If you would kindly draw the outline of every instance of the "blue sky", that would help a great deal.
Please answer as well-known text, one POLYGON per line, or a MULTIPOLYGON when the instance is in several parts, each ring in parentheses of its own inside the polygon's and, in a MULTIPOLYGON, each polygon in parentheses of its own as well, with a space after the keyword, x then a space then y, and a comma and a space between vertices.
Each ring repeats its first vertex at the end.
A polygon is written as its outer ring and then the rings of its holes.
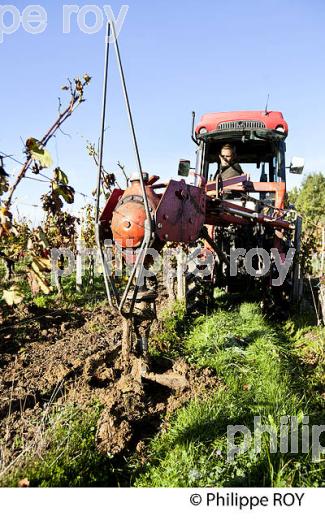
MULTIPOLYGON (((192 0, 166 1, 124 0, 129 7, 121 30, 119 40, 144 170, 164 178, 175 177, 179 158, 189 158, 194 162, 194 145, 190 139, 191 111, 195 110, 198 118, 203 112, 254 109, 263 109, 270 93, 269 109, 282 111, 289 125, 287 144, 288 160, 293 154, 305 157, 305 172, 325 171, 324 139, 325 102, 324 37, 325 5, 324 0, 253 0, 225 2, 221 0, 192 0)), ((76 16, 71 17, 71 33, 63 34, 63 5, 69 2, 38 0, 48 14, 48 26, 42 34, 30 35, 21 28, 11 35, 5 35, 0 47, 1 76, 0 89, 2 131, 0 135, 0 151, 14 155, 19 160, 23 160, 23 142, 30 136, 41 137, 55 118, 60 95, 63 103, 66 95, 59 89, 66 79, 88 72, 93 78, 86 94, 87 102, 81 106, 63 128, 68 137, 60 133, 49 147, 55 163, 67 172, 71 183, 77 190, 90 195, 95 184, 96 170, 86 151, 86 141, 97 141, 99 135, 104 51, 104 29, 92 35, 84 34, 78 26, 76 16)), ((108 170, 118 172, 116 164, 119 159, 130 173, 136 169, 125 109, 116 66, 115 55, 111 52, 108 96, 108 126, 106 134, 105 165, 108 170)), ((16 192, 18 210, 36 222, 41 211, 25 204, 39 204, 39 197, 47 188, 46 184, 25 180, 16 192)), ((116 17, 123 3, 106 1, 95 4, 100 8, 110 4, 116 17)), ((5 164, 8 172, 14 176, 19 166, 8 159, 5 164)), ((299 184, 302 178, 288 174, 288 187, 299 184)), ((21 12, 31 2, 11 1, 21 12)), ((76 210, 85 202, 79 194, 76 198, 76 210)), ((92 3, 75 0, 74 4, 81 7, 92 3)), ((89 15, 87 22, 90 26, 95 22, 94 16, 89 15)))

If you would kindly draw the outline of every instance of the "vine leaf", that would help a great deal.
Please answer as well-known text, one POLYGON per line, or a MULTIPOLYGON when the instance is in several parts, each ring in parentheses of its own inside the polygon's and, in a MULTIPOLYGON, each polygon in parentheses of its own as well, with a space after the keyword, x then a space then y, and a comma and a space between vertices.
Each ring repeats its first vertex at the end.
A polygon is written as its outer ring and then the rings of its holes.
POLYGON ((69 184, 68 183, 68 178, 66 174, 61 170, 62 169, 58 167, 54 169, 55 176, 55 180, 59 183, 65 185, 69 184))
POLYGON ((31 270, 28 274, 28 279, 33 296, 37 294, 41 291, 43 294, 47 295, 51 292, 51 288, 49 285, 48 281, 45 279, 44 274, 39 273, 35 273, 37 272, 31 270))
POLYGON ((45 294, 49 294, 51 292, 51 288, 49 283, 47 279, 47 275, 51 269, 51 260, 47 258, 41 257, 34 257, 31 265, 31 269, 28 274, 30 281, 31 287, 33 294, 37 293, 37 292, 41 291, 45 294))
POLYGON ((1 165, 0 166, 0 196, 1 196, 6 192, 9 190, 9 186, 8 179, 9 176, 1 165))
POLYGON ((0 237, 8 235, 10 230, 12 227, 12 214, 4 207, 0 207, 0 237))
POLYGON ((60 193, 64 199, 68 204, 72 204, 74 201, 74 193, 75 193, 74 189, 70 186, 65 186, 65 189, 61 188, 60 193))
POLYGON ((51 260, 47 258, 39 257, 34 257, 32 264, 32 268, 35 272, 40 273, 41 273, 44 271, 50 271, 51 269, 51 260))
POLYGON ((68 204, 72 204, 74 201, 74 195, 75 191, 71 186, 65 185, 57 185, 53 182, 53 187, 57 194, 63 197, 63 198, 68 204))
POLYGON ((31 157, 36 161, 43 167, 46 168, 50 167, 53 163, 52 157, 48 151, 42 147, 41 143, 36 139, 31 137, 31 138, 27 139, 26 143, 26 147, 31 157))
POLYGON ((0 167, 0 177, 9 177, 8 173, 5 170, 1 165, 0 167))
POLYGON ((23 301, 24 297, 23 293, 20 290, 16 285, 13 285, 9 290, 5 290, 3 291, 3 295, 2 297, 9 306, 17 305, 21 303, 23 301))

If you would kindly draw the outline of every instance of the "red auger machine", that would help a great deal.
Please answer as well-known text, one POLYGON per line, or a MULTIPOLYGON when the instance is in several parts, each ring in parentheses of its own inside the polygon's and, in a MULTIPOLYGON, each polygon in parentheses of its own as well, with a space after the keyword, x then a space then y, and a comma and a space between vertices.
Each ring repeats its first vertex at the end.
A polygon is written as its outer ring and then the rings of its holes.
MULTIPOLYGON (((147 335, 141 327, 147 330, 155 315, 155 301, 157 297, 157 278, 151 271, 156 251, 159 255, 170 245, 181 248, 188 254, 183 271, 185 284, 184 298, 194 292, 199 300, 212 294, 215 287, 225 288, 229 292, 249 293, 257 287, 265 304, 276 313, 279 308, 299 299, 301 284, 299 273, 299 249, 302 219, 286 204, 286 170, 295 173, 302 173, 303 160, 295 157, 287 168, 285 155, 288 126, 281 112, 264 110, 258 111, 214 112, 203 115, 196 127, 194 112, 192 120, 192 138, 196 147, 196 165, 192 168, 189 160, 181 160, 178 169, 179 180, 161 181, 158 176, 145 174, 142 169, 117 41, 115 37, 115 46, 138 167, 138 172, 132 176, 127 189, 114 189, 100 214, 98 201, 97 241, 100 248, 108 297, 111 304, 116 307, 123 317, 133 323, 144 355, 147 335), (117 255, 129 267, 128 283, 120 284, 114 273, 117 255), (231 150, 236 158, 236 164, 225 161, 226 168, 221 168, 222 150, 231 150), (193 259, 197 259, 196 272, 192 269, 193 259), (203 268, 209 263, 209 269, 201 276, 203 268), (108 255, 111 261, 104 262, 108 255), (282 269, 286 273, 281 279, 282 269), (230 175, 227 166, 231 166, 230 175), (109 249, 113 254, 107 255, 109 249)), ((104 95, 102 130, 104 128, 106 91, 104 95)), ((98 190, 100 194, 100 168, 98 190)), ((102 132, 101 153, 103 145, 102 132)))

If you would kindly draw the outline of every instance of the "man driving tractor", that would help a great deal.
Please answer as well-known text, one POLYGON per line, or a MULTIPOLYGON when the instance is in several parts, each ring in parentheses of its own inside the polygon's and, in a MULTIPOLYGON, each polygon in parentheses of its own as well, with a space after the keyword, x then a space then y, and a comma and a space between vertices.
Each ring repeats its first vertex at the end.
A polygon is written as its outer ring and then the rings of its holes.
POLYGON ((244 172, 243 171, 240 165, 236 160, 236 150, 234 145, 226 144, 221 147, 218 163, 219 163, 218 169, 215 174, 214 179, 215 181, 217 174, 221 174, 222 180, 226 180, 240 175, 244 172))

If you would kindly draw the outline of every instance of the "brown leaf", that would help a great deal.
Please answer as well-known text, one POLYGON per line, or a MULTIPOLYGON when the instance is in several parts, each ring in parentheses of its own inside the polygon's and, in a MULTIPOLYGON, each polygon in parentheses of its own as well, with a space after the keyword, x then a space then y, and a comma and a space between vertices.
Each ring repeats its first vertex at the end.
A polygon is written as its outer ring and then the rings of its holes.
POLYGON ((244 384, 243 386, 243 390, 245 391, 249 391, 251 389, 251 385, 249 384, 244 384))
POLYGON ((26 478, 22 479, 18 482, 18 487, 23 488, 25 488, 30 486, 30 483, 28 479, 26 478))

